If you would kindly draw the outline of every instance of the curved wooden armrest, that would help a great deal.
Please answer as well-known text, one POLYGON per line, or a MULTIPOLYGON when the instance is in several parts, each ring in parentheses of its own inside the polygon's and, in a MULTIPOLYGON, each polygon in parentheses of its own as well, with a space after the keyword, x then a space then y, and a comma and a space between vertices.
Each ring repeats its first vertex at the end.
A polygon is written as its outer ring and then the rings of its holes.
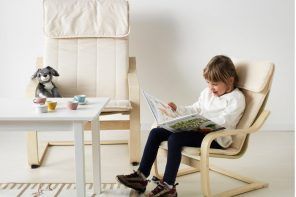
POLYGON ((25 97, 30 98, 34 98, 35 96, 35 94, 36 88, 38 84, 37 80, 30 80, 27 86, 26 87, 25 93, 25 97))
POLYGON ((134 57, 130 57, 129 60, 128 84, 129 98, 130 103, 131 101, 132 108, 130 112, 130 125, 129 140, 130 144, 129 142, 130 157, 130 161, 133 165, 137 164, 140 160, 140 151, 139 147, 141 146, 140 141, 141 141, 140 134, 140 89, 136 71, 136 58, 134 57))
POLYGON ((139 84, 136 71, 136 61, 135 57, 130 57, 129 60, 129 64, 128 79, 129 97, 129 99, 132 103, 137 104, 139 104, 140 97, 139 90, 140 92, 139 84))
POLYGON ((211 144, 213 140, 219 137, 226 136, 241 134, 248 134, 253 133, 259 130, 260 129, 270 113, 269 111, 263 110, 260 115, 257 119, 252 126, 246 129, 241 129, 227 130, 223 130, 210 133, 206 135, 202 142, 201 147, 201 155, 207 155, 209 151, 210 147, 211 144))
POLYGON ((128 80, 128 83, 129 87, 138 88, 139 88, 139 84, 136 71, 136 61, 135 57, 130 57, 129 62, 128 80))

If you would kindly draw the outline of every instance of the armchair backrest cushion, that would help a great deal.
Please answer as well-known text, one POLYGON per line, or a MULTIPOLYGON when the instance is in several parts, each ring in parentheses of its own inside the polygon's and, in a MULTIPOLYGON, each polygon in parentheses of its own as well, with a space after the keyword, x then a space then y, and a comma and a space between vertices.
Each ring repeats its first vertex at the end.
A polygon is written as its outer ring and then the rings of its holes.
POLYGON ((115 39, 109 38, 82 38, 60 39, 56 39, 46 38, 44 60, 45 66, 51 66, 59 71, 60 76, 56 78, 54 81, 60 90, 62 96, 67 97, 71 97, 77 94, 84 94, 89 97, 102 96, 106 96, 115 99, 125 100, 128 99, 128 85, 127 81, 128 65, 128 38, 119 38, 115 39))
POLYGON ((43 0, 44 18, 44 32, 47 37, 54 38, 65 38, 88 37, 126 37, 129 33, 129 6, 127 0, 43 0))
POLYGON ((127 77, 128 69, 128 34, 129 30, 128 19, 128 2, 125 0, 69 0, 65 1, 55 0, 44 0, 44 28, 46 36, 45 42, 44 65, 53 67, 61 74, 54 81, 60 90, 62 96, 67 97, 71 97, 77 94, 84 94, 90 97, 95 96, 106 96, 112 99, 117 99, 124 100, 128 99, 127 77))
MULTIPOLYGON (((253 123, 258 115, 258 113, 264 109, 265 105, 271 85, 274 71, 274 64, 269 62, 255 62, 240 60, 233 60, 236 67, 237 72, 239 76, 239 82, 238 87, 241 89, 245 96, 246 102, 246 107, 243 115, 237 126, 238 129, 249 128, 253 123)), ((236 150, 235 153, 239 152, 244 144, 247 135, 237 135, 233 137, 233 143, 230 148, 236 150)))

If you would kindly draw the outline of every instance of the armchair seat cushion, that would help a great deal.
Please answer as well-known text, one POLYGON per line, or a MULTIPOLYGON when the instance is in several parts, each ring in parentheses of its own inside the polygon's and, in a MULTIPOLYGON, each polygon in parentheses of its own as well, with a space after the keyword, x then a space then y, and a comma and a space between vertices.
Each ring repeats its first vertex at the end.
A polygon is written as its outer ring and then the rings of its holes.
POLYGON ((112 99, 114 100, 110 100, 108 104, 105 107, 102 112, 126 112, 131 110, 132 109, 131 102, 128 100, 120 100, 112 99))
MULTIPOLYGON (((236 148, 230 147, 226 149, 210 149, 210 154, 221 155, 233 155, 237 154, 238 150, 236 148)), ((200 148, 194 147, 183 147, 182 152, 183 155, 186 155, 191 157, 198 158, 200 155, 200 148)), ((167 141, 161 143, 160 148, 167 150, 168 150, 168 148, 167 141)))

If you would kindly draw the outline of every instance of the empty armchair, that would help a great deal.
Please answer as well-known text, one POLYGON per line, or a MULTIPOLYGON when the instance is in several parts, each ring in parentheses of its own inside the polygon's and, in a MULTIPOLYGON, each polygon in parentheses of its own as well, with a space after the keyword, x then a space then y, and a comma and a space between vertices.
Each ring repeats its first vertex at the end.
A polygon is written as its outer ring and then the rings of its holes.
MULTIPOLYGON (((63 97, 72 97, 79 94, 84 94, 90 97, 110 97, 111 101, 103 111, 104 112, 100 119, 100 126, 102 130, 129 130, 129 137, 128 141, 130 162, 136 165, 139 161, 140 153, 140 102, 139 87, 136 70, 136 61, 135 57, 129 57, 128 45, 129 23, 129 15, 128 2, 125 0, 105 0, 101 1, 93 0, 72 0, 66 1, 44 0, 44 19, 45 49, 44 58, 37 58, 37 67, 47 66, 51 66, 59 72, 60 76, 55 79, 55 83, 59 88, 60 92, 63 97), (127 117, 113 119, 112 114, 118 114, 127 117)), ((70 143, 64 143, 46 142, 43 150, 39 150, 38 131, 32 131, 28 133, 28 146, 29 164, 33 167, 37 167, 41 164, 46 148, 51 145, 62 144, 66 145, 70 143)), ((27 95, 34 98, 34 82, 28 88, 27 95)), ((110 141, 108 142, 101 142, 110 144, 123 143, 123 141, 110 141)), ((91 127, 86 124, 85 128, 86 130, 91 127)))

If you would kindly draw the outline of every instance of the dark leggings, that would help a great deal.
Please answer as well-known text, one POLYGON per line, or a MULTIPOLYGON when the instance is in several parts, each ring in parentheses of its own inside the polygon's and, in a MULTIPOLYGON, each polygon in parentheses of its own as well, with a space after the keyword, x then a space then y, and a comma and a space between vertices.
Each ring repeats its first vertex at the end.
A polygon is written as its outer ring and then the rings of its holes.
MULTIPOLYGON (((174 133, 162 128, 155 128, 151 130, 145 146, 144 152, 141 160, 139 170, 147 177, 149 176, 152 166, 156 158, 159 146, 163 141, 168 141, 168 151, 167 162, 163 179, 167 184, 174 185, 176 177, 180 164, 181 160, 181 153, 182 147, 186 146, 193 147, 200 147, 203 139, 205 135, 198 132, 184 132, 174 133)), ((221 149, 221 147, 216 141, 212 141, 211 148, 221 149)))

